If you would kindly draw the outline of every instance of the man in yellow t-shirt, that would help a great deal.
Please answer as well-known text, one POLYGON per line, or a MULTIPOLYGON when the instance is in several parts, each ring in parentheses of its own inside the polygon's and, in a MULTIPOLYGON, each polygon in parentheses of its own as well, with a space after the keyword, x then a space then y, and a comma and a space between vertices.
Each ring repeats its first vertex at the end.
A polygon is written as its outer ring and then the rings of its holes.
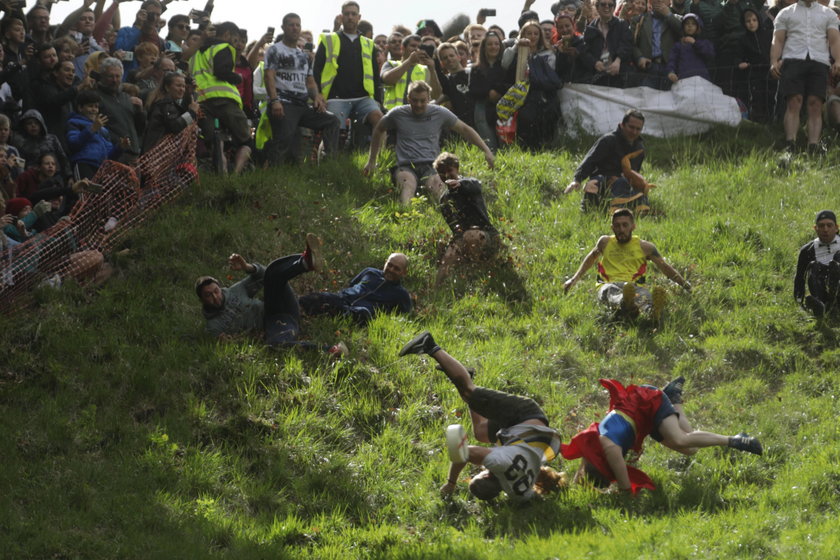
POLYGON ((659 321, 659 315, 664 304, 664 292, 654 288, 654 296, 644 287, 646 279, 647 261, 651 261, 668 278, 690 292, 691 286, 659 253, 654 244, 633 235, 636 225, 633 212, 625 207, 617 210, 612 214, 612 228, 614 235, 600 237, 594 248, 589 252, 574 275, 564 283, 564 292, 568 292, 593 265, 598 264, 598 299, 611 306, 621 306, 621 310, 632 317, 638 316, 640 308, 647 310, 651 309, 655 319, 659 321))

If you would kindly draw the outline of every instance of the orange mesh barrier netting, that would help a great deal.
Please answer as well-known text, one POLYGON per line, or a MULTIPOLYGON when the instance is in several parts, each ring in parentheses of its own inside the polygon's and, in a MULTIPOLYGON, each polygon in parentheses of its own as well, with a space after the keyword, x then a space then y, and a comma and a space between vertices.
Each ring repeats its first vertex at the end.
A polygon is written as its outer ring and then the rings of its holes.
POLYGON ((45 231, 31 237, 20 245, 6 247, 0 255, 0 311, 7 311, 24 305, 32 288, 46 281, 54 283, 69 277, 80 280, 102 261, 125 235, 152 216, 157 208, 178 196, 198 178, 195 159, 197 127, 194 123, 179 134, 167 136, 154 148, 141 156, 133 167, 112 161, 105 161, 91 181, 103 188, 100 192, 83 194, 70 214, 45 231))

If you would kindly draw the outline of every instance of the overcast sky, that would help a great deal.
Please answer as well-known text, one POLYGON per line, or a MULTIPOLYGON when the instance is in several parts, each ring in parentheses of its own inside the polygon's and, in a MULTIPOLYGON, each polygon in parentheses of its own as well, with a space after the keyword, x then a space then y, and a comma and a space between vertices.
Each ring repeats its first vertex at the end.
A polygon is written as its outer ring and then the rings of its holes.
MULTIPOLYGON (((387 0, 359 0, 362 17, 373 24, 375 33, 387 33, 395 23, 401 23, 413 29, 420 19, 434 19, 441 26, 457 13, 466 13, 473 22, 479 8, 492 8, 497 10, 497 17, 487 19, 487 24, 496 23, 508 32, 514 28, 524 0, 483 0, 460 2, 449 0, 387 0)), ((306 0, 292 3, 273 0, 216 0, 212 20, 216 22, 230 20, 247 29, 251 39, 263 34, 268 26, 273 26, 279 34, 282 17, 285 13, 294 12, 301 16, 303 28, 312 30, 316 35, 325 28, 331 29, 334 17, 339 13, 342 0, 306 0)), ((202 9, 206 0, 179 0, 171 3, 164 17, 179 13, 186 14, 192 9, 202 9)), ((60 22, 70 12, 81 5, 79 0, 57 3, 52 10, 52 23, 60 22)), ((124 2, 120 7, 123 25, 131 25, 141 2, 124 2)), ((549 19, 552 0, 537 0, 532 7, 539 13, 542 19, 549 19)), ((34 5, 34 0, 28 0, 28 6, 34 5)))

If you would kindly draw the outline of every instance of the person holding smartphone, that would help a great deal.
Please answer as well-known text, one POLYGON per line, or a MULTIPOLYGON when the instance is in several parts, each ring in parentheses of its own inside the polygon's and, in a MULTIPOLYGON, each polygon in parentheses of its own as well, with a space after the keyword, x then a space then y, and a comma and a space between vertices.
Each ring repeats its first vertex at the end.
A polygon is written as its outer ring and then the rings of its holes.
POLYGON ((114 55, 123 62, 126 74, 138 67, 138 62, 134 59, 133 52, 135 47, 142 42, 150 42, 155 44, 161 52, 165 48, 164 41, 159 37, 157 25, 163 10, 161 2, 157 0, 145 0, 138 11, 134 24, 130 27, 124 27, 119 30, 113 49, 114 55))
POLYGON ((409 84, 414 81, 424 81, 431 86, 433 100, 441 94, 441 89, 437 74, 434 70, 434 46, 421 45, 421 37, 417 35, 410 35, 402 39, 402 60, 398 63, 391 61, 386 61, 382 68, 381 77, 384 87, 384 98, 383 105, 387 111, 407 103, 406 93, 409 84))

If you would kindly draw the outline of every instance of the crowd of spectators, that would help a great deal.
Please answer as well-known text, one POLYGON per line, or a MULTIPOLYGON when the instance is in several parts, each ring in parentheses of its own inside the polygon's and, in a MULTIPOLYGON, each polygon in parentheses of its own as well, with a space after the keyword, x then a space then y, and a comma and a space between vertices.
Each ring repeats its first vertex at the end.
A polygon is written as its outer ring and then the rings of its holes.
MULTIPOLYGON (((0 198, 3 203, 18 198, 39 199, 38 191, 70 193, 75 182, 93 177, 106 158, 130 164, 168 134, 177 133, 197 120, 200 127, 199 154, 209 158, 218 129, 228 134, 228 151, 219 153, 224 168, 238 174, 253 165, 276 165, 369 144, 373 129, 385 114, 406 103, 411 82, 427 82, 432 103, 448 107, 461 122, 472 127, 491 150, 497 150, 497 104, 521 82, 528 82, 517 104, 516 140, 532 150, 552 142, 563 121, 557 92, 567 83, 582 83, 620 88, 646 86, 665 90, 683 79, 697 76, 715 83, 727 94, 739 99, 750 119, 762 122, 781 119, 796 132, 800 107, 807 106, 810 149, 823 100, 828 102, 826 117, 837 128, 840 109, 836 62, 824 83, 807 68, 801 79, 809 89, 806 102, 788 87, 782 91, 788 102, 776 103, 781 61, 805 41, 805 59, 811 64, 808 38, 795 37, 797 21, 782 11, 791 1, 781 0, 768 7, 760 0, 618 0, 560 0, 552 5, 550 16, 530 10, 535 0, 526 0, 519 21, 486 25, 496 12, 482 8, 473 22, 463 15, 443 25, 424 19, 413 29, 400 24, 379 30, 363 19, 360 5, 352 0, 342 3, 332 31, 315 36, 294 12, 279 16, 280 33, 271 25, 254 40, 234 22, 212 22, 212 0, 200 11, 172 15, 166 10, 172 0, 143 0, 130 25, 120 23, 119 0, 85 0, 61 22, 51 19, 52 0, 42 0, 27 10, 25 3, 1 1, 0 40, 0 198)), ((840 51, 835 12, 823 50, 833 55, 840 51)), ((52 204, 67 214, 76 197, 63 195, 52 204)), ((831 9, 815 4, 824 19, 831 9)))

